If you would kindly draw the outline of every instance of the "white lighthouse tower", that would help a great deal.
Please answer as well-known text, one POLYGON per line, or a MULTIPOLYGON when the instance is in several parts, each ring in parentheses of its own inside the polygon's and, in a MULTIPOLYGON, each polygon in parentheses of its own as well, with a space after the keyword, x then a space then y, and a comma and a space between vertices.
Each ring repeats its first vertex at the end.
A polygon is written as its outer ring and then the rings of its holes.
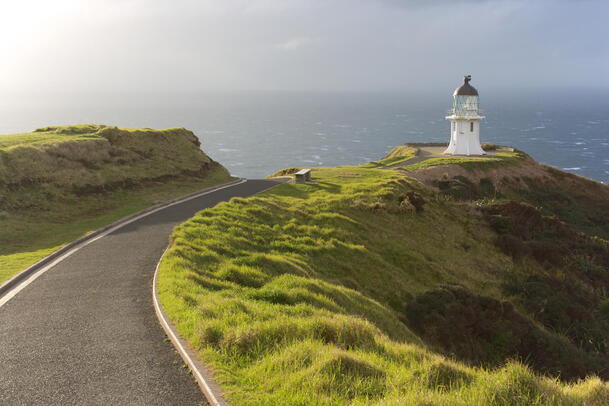
POLYGON ((480 122, 484 117, 479 114, 479 96, 477 90, 468 83, 471 81, 471 74, 464 77, 464 83, 454 91, 453 98, 453 106, 450 115, 445 118, 451 122, 451 136, 449 145, 443 154, 452 155, 484 155, 485 153, 480 144, 479 132, 480 126, 480 122))

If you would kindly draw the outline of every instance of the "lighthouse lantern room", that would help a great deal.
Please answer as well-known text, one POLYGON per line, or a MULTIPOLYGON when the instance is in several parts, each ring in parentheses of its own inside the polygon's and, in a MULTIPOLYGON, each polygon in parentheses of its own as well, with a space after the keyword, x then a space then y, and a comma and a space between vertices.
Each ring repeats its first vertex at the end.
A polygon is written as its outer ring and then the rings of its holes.
POLYGON ((480 144, 479 130, 480 128, 480 122, 484 117, 479 114, 479 96, 477 90, 468 83, 471 81, 471 74, 464 77, 464 83, 454 91, 452 109, 446 119, 451 122, 451 136, 448 148, 444 152, 444 154, 451 155, 484 155, 485 153, 480 144))

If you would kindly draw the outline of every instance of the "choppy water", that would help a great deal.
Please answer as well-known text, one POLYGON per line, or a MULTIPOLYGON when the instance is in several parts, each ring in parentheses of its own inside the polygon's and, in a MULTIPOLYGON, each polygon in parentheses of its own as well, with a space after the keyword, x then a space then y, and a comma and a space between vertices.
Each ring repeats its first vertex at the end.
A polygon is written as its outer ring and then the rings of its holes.
MULTIPOLYGON (((445 95, 371 94, 271 93, 160 95, 102 95, 9 97, 0 102, 0 133, 21 132, 48 125, 90 122, 130 127, 147 127, 160 128, 182 126, 193 130, 202 140, 204 150, 238 176, 261 177, 287 166, 329 166, 360 163, 377 159, 395 145, 417 141, 447 141, 449 127, 443 116, 450 106, 450 88, 445 95)), ((515 146, 526 151, 538 160, 560 168, 609 183, 609 92, 535 91, 508 94, 488 91, 482 95, 481 105, 487 118, 481 125, 481 137, 483 141, 515 146)))

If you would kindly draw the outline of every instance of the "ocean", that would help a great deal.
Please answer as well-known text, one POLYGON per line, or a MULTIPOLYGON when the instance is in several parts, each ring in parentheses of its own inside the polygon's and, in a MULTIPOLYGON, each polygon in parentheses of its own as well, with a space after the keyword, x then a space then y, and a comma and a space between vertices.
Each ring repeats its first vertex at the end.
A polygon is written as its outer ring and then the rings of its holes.
MULTIPOLYGON (((450 90, 433 94, 375 93, 253 92, 234 93, 43 95, 6 95, 0 102, 0 134, 24 132, 48 125, 96 123, 126 127, 149 127, 154 128, 185 127, 194 131, 202 141, 202 148, 213 158, 227 167, 234 175, 253 178, 265 176, 285 167, 331 166, 357 164, 379 159, 394 146, 408 142, 448 141, 450 124, 443 118, 450 107, 450 90)), ((481 93, 481 107, 486 118, 481 125, 481 140, 515 147, 524 150, 538 160, 562 169, 604 182, 609 184, 609 91, 563 90, 485 92, 481 93)))

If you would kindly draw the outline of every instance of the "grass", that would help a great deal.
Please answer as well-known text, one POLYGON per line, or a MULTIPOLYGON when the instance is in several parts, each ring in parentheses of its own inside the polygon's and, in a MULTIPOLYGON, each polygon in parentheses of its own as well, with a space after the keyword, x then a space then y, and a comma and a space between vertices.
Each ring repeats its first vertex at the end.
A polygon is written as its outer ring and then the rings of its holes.
POLYGON ((0 150, 8 150, 15 147, 22 146, 27 146, 56 143, 58 142, 82 140, 93 139, 102 139, 96 133, 102 126, 90 125, 87 124, 83 125, 50 127, 42 128, 30 133, 26 133, 5 135, 0 135, 0 150))
POLYGON ((368 168, 385 168, 394 165, 400 164, 405 162, 413 158, 417 155, 417 149, 405 145, 401 145, 393 148, 384 158, 378 161, 371 162, 361 166, 368 168))
POLYGON ((32 184, 38 191, 43 190, 37 185, 47 185, 80 193, 84 193, 140 183, 146 180, 197 172, 212 161, 198 147, 200 143, 193 133, 184 129, 153 130, 149 129, 119 129, 115 127, 85 125, 64 127, 48 127, 29 134, 14 136, 0 136, 0 140, 7 137, 6 146, 0 150, 0 210, 25 207, 30 196, 20 196, 18 191, 24 191, 32 184))
POLYGON ((513 152, 498 152, 495 156, 475 157, 438 157, 432 158, 410 165, 402 167, 403 170, 414 171, 435 166, 452 164, 460 166, 467 170, 471 170, 488 169, 493 167, 515 165, 522 161, 527 156, 523 153, 518 151, 513 152))
POLYGON ((175 130, 162 131, 144 130, 123 130, 91 125, 52 127, 21 135, 0 136, 0 283, 78 237, 154 204, 230 180, 230 176, 224 168, 211 162, 192 142, 188 133, 175 130), (160 139, 171 137, 173 146, 155 145, 160 139), (108 133, 114 138, 109 143, 108 133))
POLYGON ((549 214, 555 215, 573 226, 577 229, 589 235, 596 235, 609 241, 609 206, 607 202, 609 198, 609 188, 601 183, 575 175, 563 172, 553 168, 546 168, 548 178, 555 182, 555 187, 548 187, 547 181, 531 178, 523 178, 522 180, 529 187, 517 193, 533 204, 541 207, 549 214))
POLYGON ((204 361, 211 366, 229 401, 235 405, 528 405, 603 405, 609 403, 609 386, 595 377, 569 384, 539 375, 520 363, 511 361, 498 368, 474 367, 442 356, 425 346, 406 324, 404 311, 417 295, 445 282, 458 283, 477 293, 500 298, 503 273, 514 267, 512 261, 493 244, 494 233, 468 209, 434 193, 396 171, 357 167, 313 169, 315 184, 283 185, 251 198, 237 198, 200 213, 174 230, 171 247, 161 264, 158 289, 165 311, 204 361))
POLYGON ((152 185, 142 188, 128 190, 126 189, 116 190, 105 194, 79 198, 66 207, 64 203, 54 204, 43 213, 32 212, 10 213, 6 212, 0 213, 0 283, 72 241, 88 233, 129 215, 163 201, 188 194, 229 180, 224 170, 216 169, 204 179, 191 178, 177 180, 163 184, 152 185))

